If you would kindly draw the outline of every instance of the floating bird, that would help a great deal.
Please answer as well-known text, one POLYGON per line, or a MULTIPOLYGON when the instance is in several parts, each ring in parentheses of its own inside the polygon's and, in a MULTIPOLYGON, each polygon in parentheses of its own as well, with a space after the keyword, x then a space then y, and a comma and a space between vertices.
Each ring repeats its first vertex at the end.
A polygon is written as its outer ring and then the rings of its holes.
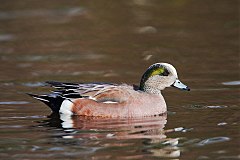
POLYGON ((182 90, 190 91, 190 89, 179 80, 176 69, 170 64, 166 63, 155 63, 149 67, 143 75, 140 82, 139 86, 123 84, 107 83, 67 83, 50 81, 46 82, 48 84, 57 89, 49 94, 38 95, 34 94, 28 94, 32 97, 41 101, 50 107, 52 111, 58 113, 62 114, 75 115, 87 116, 106 117, 139 117, 154 116, 163 114, 167 111, 167 107, 164 98, 160 92, 167 87, 173 86, 182 90))

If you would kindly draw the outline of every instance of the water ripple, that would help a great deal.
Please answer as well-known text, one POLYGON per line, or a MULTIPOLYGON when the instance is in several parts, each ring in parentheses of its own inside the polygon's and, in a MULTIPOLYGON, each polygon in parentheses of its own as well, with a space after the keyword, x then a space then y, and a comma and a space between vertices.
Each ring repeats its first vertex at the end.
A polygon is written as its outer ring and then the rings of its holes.
POLYGON ((1 125, 0 128, 4 129, 9 128, 22 128, 24 126, 20 125, 1 125))
POLYGON ((29 82, 30 83, 23 83, 22 85, 29 87, 35 87, 44 86, 45 84, 46 83, 38 82, 33 83, 29 82))
POLYGON ((231 139, 228 137, 214 137, 212 138, 205 139, 201 141, 196 144, 198 146, 204 146, 210 144, 223 142, 228 141, 231 139))
POLYGON ((15 37, 13 35, 9 34, 1 34, 0 37, 0 42, 3 41, 10 41, 14 39, 15 37))
POLYGON ((28 55, 16 56, 10 55, 12 56, 6 55, 4 55, 4 61, 22 61, 27 62, 46 61, 62 61, 67 62, 65 61, 70 61, 87 60, 91 60, 102 59, 106 57, 105 55, 96 53, 88 52, 87 53, 75 54, 68 54, 68 56, 66 56, 66 54, 61 55, 59 54, 55 55, 57 54, 39 55, 28 55))
POLYGON ((2 101, 4 102, 0 102, 0 105, 16 105, 23 104, 27 104, 30 102, 22 101, 4 101, 6 102, 2 101))
POLYGON ((232 81, 228 82, 224 82, 221 84, 226 85, 240 85, 240 81, 232 81))
POLYGON ((187 132, 193 130, 193 128, 189 128, 177 127, 179 128, 174 128, 174 131, 177 132, 187 132))
POLYGON ((198 104, 194 105, 184 106, 185 108, 194 109, 206 109, 204 108, 217 109, 226 108, 229 106, 221 105, 205 105, 198 104))
POLYGON ((227 125, 227 123, 226 122, 222 122, 217 124, 219 126, 227 125))
POLYGON ((221 108, 227 108, 227 106, 220 106, 216 105, 218 106, 207 106, 206 108, 216 109, 221 108))
POLYGON ((74 8, 60 9, 46 9, 32 10, 12 11, 4 12, 0 12, 0 20, 8 19, 23 18, 41 17, 58 16, 70 16, 68 17, 82 15, 84 12, 85 14, 85 9, 78 7, 72 7, 74 8))

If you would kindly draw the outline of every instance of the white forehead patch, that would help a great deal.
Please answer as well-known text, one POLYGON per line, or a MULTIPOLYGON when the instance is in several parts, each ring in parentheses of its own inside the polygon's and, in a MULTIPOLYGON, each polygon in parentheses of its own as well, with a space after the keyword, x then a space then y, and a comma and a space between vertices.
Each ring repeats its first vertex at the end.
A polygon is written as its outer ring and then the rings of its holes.
POLYGON ((177 78, 178 76, 177 72, 175 68, 175 67, 168 63, 156 63, 152 65, 148 68, 151 68, 152 66, 159 65, 165 66, 169 71, 173 73, 173 76, 174 74, 177 78))

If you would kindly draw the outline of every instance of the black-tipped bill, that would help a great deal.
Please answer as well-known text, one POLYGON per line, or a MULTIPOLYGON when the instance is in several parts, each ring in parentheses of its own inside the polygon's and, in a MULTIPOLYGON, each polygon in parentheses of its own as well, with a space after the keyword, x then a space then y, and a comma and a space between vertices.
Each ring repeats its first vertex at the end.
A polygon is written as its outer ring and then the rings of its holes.
POLYGON ((179 80, 177 79, 172 85, 172 86, 182 90, 190 91, 190 88, 189 88, 185 85, 179 80))

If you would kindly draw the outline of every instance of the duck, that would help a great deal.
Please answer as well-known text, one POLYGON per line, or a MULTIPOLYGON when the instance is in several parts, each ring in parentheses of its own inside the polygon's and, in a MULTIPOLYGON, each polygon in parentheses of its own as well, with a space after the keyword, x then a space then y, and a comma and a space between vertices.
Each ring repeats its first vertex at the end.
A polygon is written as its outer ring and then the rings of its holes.
POLYGON ((55 89, 48 94, 40 94, 40 95, 28 93, 30 96, 44 103, 49 106, 53 113, 63 114, 72 116, 72 115, 96 117, 119 117, 121 118, 126 117, 130 118, 139 117, 145 117, 161 115, 167 113, 167 105, 161 91, 168 87, 174 87, 186 91, 190 91, 190 88, 184 84, 179 80, 177 72, 174 66, 168 63, 156 63, 149 66, 140 79, 140 86, 134 85, 98 82, 92 83, 74 83, 50 81, 44 82, 55 89))

